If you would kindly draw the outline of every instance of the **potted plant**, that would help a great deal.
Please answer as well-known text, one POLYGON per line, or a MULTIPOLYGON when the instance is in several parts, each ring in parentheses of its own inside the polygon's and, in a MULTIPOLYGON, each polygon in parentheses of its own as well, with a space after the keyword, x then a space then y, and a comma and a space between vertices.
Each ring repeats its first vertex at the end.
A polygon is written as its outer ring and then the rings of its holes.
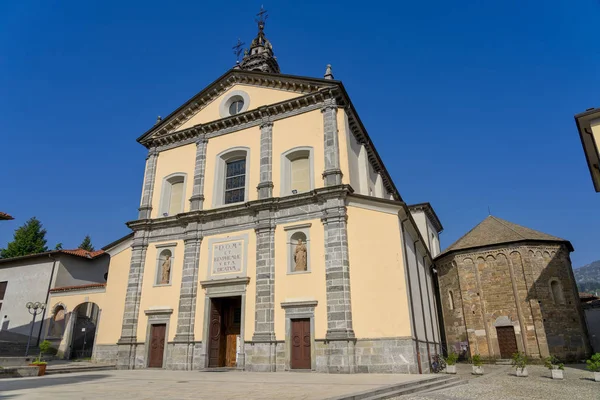
POLYGON ((42 376, 44 375, 46 370, 47 362, 43 361, 42 360, 42 355, 50 352, 52 347, 51 346, 51 342, 47 341, 49 340, 45 340, 39 345, 40 351, 40 353, 38 357, 30 364, 28 365, 33 366, 37 366, 38 368, 38 376, 42 376))
POLYGON ((517 352, 512 355, 512 366, 516 368, 516 375, 519 377, 527 377, 528 375, 527 365, 529 360, 528 359, 528 358, 525 354, 521 352, 517 352))
POLYGON ((449 374, 456 374, 456 363, 458 359, 458 354, 452 350, 450 350, 446 359, 445 358, 446 364, 446 373, 449 374))
POLYGON ((590 359, 586 361, 587 366, 586 367, 586 368, 594 373, 594 379, 596 382, 600 382, 600 353, 594 353, 596 354, 592 355, 590 359))
POLYGON ((484 372, 483 367, 483 362, 480 355, 479 354, 475 354, 472 358, 472 374, 477 375, 483 375, 484 372))
POLYGON ((561 380, 564 378, 563 374, 564 368, 564 364, 560 362, 561 361, 554 356, 551 356, 547 358, 546 357, 544 365, 550 370, 552 375, 552 379, 556 379, 561 380))

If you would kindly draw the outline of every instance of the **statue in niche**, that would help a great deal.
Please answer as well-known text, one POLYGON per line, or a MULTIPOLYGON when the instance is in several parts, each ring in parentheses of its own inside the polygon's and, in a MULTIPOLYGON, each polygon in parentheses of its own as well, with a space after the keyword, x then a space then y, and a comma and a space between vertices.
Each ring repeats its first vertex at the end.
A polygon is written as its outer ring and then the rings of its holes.
POLYGON ((160 284, 167 284, 169 283, 171 268, 171 261, 170 259, 171 257, 168 253, 165 257, 165 261, 163 263, 161 267, 161 279, 160 284))
POLYGON ((294 272, 301 271, 307 271, 307 248, 303 243, 302 239, 298 239, 297 245, 296 245, 294 253, 294 259, 295 263, 294 272))

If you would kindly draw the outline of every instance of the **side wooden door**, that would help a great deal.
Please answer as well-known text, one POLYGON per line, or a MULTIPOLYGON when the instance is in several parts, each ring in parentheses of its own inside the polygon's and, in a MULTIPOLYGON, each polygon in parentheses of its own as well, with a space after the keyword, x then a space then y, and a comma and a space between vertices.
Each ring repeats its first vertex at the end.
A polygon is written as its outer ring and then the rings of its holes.
POLYGON ((496 327, 500 351, 502 359, 510 359, 514 353, 518 352, 517 344, 513 326, 503 326, 501 327, 496 327))
POLYGON ((291 344, 291 369, 311 369, 311 353, 310 326, 310 319, 296 319, 291 321, 291 328, 292 332, 291 339, 292 343, 291 344))
POLYGON ((222 327, 222 323, 220 305, 217 301, 211 299, 211 310, 209 326, 209 367, 221 367, 222 365, 221 343, 222 327))
POLYGON ((163 359, 165 342, 166 330, 166 324, 158 324, 156 325, 151 325, 149 358, 148 367, 153 368, 163 368, 163 359))

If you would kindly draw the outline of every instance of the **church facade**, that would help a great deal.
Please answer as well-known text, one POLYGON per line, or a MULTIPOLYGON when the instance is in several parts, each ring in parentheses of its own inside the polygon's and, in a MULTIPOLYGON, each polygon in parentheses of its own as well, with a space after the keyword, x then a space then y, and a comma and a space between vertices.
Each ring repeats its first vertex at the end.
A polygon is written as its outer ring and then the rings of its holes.
POLYGON ((491 215, 436 257, 445 334, 448 348, 468 357, 478 354, 488 359, 510 359, 518 350, 532 358, 545 358, 551 355, 563 361, 581 360, 589 354, 590 350, 583 314, 573 274, 569 255, 573 248, 569 241, 508 222, 491 215))
POLYGON ((128 222, 134 236, 111 246, 111 260, 106 287, 87 294, 85 288, 56 290, 51 300, 68 311, 84 300, 100 306, 93 356, 96 361, 113 362, 123 369, 155 367, 172 369, 237 368, 252 371, 279 371, 300 369, 334 373, 379 372, 426 373, 432 357, 441 350, 431 254, 438 254, 441 224, 428 202, 410 207, 404 202, 378 154, 342 83, 334 79, 329 66, 323 79, 281 74, 261 19, 257 35, 242 61, 137 139, 148 151, 138 220, 128 222))

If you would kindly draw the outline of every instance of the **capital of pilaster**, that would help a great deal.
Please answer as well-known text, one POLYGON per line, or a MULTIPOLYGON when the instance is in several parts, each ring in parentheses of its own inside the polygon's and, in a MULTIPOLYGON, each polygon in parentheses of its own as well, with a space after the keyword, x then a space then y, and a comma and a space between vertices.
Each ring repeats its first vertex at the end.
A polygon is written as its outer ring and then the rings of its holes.
POLYGON ((273 123, 274 122, 266 120, 268 121, 263 121, 260 125, 260 130, 269 129, 273 127, 273 123))
POLYGON ((158 147, 151 147, 149 150, 146 160, 150 159, 151 157, 155 157, 158 156, 159 152, 158 147))
POLYGON ((197 146, 199 146, 204 145, 208 143, 208 137, 207 139, 206 134, 202 134, 195 142, 197 146))

